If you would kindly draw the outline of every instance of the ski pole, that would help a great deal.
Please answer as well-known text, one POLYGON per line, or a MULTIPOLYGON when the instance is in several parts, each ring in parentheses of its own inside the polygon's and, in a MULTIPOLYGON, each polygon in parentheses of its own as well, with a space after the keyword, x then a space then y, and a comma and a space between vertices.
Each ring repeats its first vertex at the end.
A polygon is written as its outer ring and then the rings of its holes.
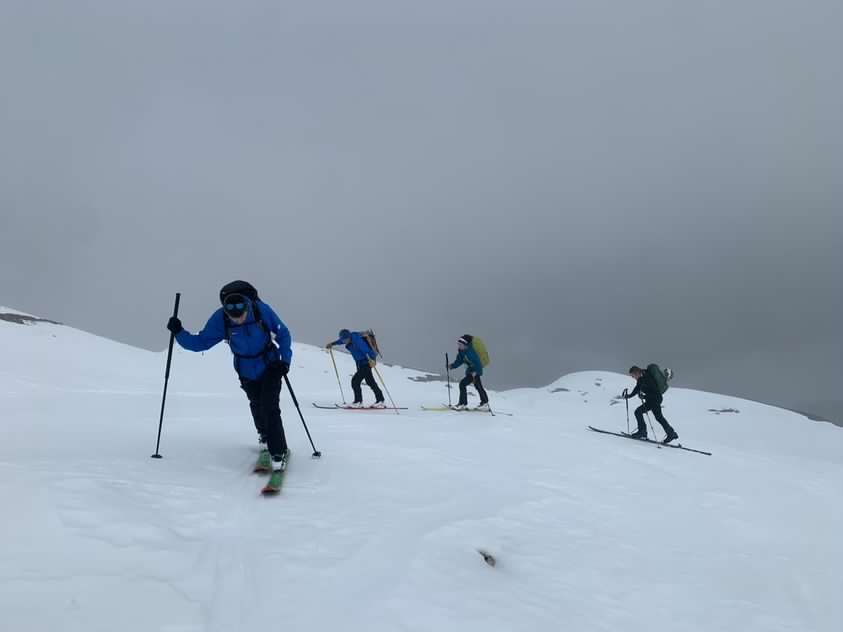
POLYGON ((341 393, 343 404, 347 403, 345 398, 340 379, 332 348, 333 347, 329 347, 329 350, 331 358, 341 393))
POLYGON ((624 389, 623 394, 625 399, 626 407, 627 432, 627 434, 630 434, 629 410, 628 397, 628 389, 624 389))
MULTIPOLYGON (((159 459, 163 457, 159 452, 160 443, 167 390, 168 382, 170 371, 175 334, 171 332, 169 342, 165 373, 165 379, 160 413, 159 424, 155 453, 150 457, 159 459)), ((180 298, 180 293, 176 293, 173 313, 173 317, 177 317, 178 313, 180 298)))
MULTIPOLYGON (((652 434, 655 440, 656 439, 657 441, 657 436, 654 430, 654 428, 651 420, 647 410, 643 411, 647 419, 652 434)), ((642 397, 639 395, 640 396, 643 403, 646 404, 646 400, 642 397)))
POLYGON ((450 409, 452 407, 451 390, 451 386, 449 368, 449 364, 450 366, 449 359, 447 351, 445 354, 446 364, 447 387, 448 395, 448 405, 450 409))
POLYGON ((322 455, 320 451, 316 450, 315 446, 308 428, 305 421, 301 410, 288 376, 285 373, 284 378, 288 388, 305 430, 308 438, 314 451, 313 450, 312 458, 320 458, 322 455))
MULTIPOLYGON (((656 438, 655 432, 647 410, 645 409, 643 412, 645 416, 650 427, 651 432, 654 438, 656 438)), ((646 406, 646 401, 641 393, 639 393, 639 397, 644 405, 646 406)))
POLYGON ((654 430, 654 428, 651 420, 649 414, 645 412, 650 429, 654 439, 658 440, 658 437, 654 430))
POLYGON ((654 430, 649 414, 645 412, 650 429, 654 439, 658 439, 658 438, 654 430))
POLYGON ((381 375, 376 366, 372 367, 380 380, 389 398, 394 410, 396 414, 400 414, 398 408, 395 403, 381 375))

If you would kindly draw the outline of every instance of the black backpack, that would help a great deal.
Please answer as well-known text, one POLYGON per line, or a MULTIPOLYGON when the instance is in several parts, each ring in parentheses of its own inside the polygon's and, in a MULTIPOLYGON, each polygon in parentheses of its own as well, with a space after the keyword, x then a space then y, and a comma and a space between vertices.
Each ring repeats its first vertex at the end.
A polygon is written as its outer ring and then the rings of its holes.
POLYGON ((223 286, 220 291, 219 295, 221 304, 224 304, 227 296, 234 294, 242 295, 251 300, 253 303, 259 299, 258 292, 254 286, 245 281, 239 280, 235 280, 223 286))
MULTIPOLYGON (((222 287, 219 294, 221 304, 225 304, 225 300, 229 295, 238 294, 248 298, 251 302, 255 321, 265 333, 267 338, 267 343, 263 350, 257 354, 245 355, 236 353, 232 348, 231 350, 234 356, 238 359, 244 358, 248 359, 252 359, 263 356, 276 348, 272 337, 268 327, 262 318, 258 302, 260 300, 257 289, 247 281, 237 280, 229 283, 222 287)), ((223 313, 224 327, 224 340, 230 346, 230 333, 232 325, 229 318, 223 313)))
POLYGON ((647 366, 646 371, 653 379, 662 395, 669 389, 668 381, 673 378, 673 372, 670 368, 662 370, 656 363, 652 363, 647 366))

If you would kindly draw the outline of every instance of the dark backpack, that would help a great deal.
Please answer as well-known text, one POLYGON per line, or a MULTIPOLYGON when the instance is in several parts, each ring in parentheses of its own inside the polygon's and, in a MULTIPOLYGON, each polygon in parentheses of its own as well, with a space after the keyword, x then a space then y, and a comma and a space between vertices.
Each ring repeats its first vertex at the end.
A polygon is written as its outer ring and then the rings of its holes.
POLYGON ((655 363, 652 363, 647 366, 646 371, 652 378, 658 387, 659 391, 662 395, 669 389, 668 382, 673 376, 673 372, 669 369, 663 370, 655 363))

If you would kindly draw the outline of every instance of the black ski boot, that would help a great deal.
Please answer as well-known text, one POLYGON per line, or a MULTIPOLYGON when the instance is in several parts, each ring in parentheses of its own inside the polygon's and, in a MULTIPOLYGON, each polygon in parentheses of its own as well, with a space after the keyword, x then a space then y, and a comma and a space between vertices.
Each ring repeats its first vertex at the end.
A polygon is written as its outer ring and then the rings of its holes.
POLYGON ((671 427, 667 432, 665 439, 661 442, 664 444, 668 444, 673 441, 679 438, 678 434, 671 427))
POLYGON ((636 439, 646 440, 647 438, 647 434, 646 430, 640 430, 640 429, 635 432, 629 435, 628 434, 629 438, 636 439))

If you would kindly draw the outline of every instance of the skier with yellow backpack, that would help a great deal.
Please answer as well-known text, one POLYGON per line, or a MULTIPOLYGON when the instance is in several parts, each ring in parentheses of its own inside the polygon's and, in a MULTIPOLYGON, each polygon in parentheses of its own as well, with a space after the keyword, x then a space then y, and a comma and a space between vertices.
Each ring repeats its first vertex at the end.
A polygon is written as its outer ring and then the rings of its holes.
POLYGON ((464 364, 467 366, 465 376, 459 383, 460 392, 458 404, 454 408, 459 411, 468 409, 467 400, 467 387, 470 383, 474 385, 480 397, 480 404, 473 410, 484 411, 490 411, 487 394, 482 384, 481 378, 484 368, 489 362, 489 356, 484 343, 478 337, 465 334, 458 339, 458 354, 454 362, 450 364, 449 369, 455 369, 464 364))

